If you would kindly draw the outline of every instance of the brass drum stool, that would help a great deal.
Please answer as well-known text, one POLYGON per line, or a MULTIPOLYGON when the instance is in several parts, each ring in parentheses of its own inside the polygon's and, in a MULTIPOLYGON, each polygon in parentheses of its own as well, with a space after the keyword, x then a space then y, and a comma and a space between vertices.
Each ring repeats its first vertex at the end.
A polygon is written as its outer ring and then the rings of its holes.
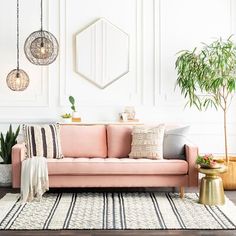
POLYGON ((199 202, 199 203, 209 205, 222 205, 225 203, 225 199, 223 185, 221 177, 217 176, 218 174, 223 173, 227 171, 227 166, 223 165, 221 167, 217 168, 210 168, 208 169, 199 167, 198 170, 201 173, 205 174, 206 176, 201 179, 199 202))

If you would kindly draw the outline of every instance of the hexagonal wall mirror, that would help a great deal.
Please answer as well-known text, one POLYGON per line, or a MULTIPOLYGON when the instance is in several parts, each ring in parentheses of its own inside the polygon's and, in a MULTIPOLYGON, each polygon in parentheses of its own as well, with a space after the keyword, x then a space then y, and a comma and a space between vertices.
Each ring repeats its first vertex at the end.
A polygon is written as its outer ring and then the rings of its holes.
POLYGON ((108 86, 120 78, 124 75, 129 72, 129 38, 128 34, 105 19, 101 18, 87 27, 76 35, 76 72, 98 87, 102 89, 108 86))

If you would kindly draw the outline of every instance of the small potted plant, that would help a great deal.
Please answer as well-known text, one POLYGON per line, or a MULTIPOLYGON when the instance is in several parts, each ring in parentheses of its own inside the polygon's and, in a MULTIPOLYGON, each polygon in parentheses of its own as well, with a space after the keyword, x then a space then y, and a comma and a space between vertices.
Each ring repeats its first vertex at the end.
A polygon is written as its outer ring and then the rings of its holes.
POLYGON ((12 148, 17 142, 17 137, 19 133, 20 129, 20 127, 19 125, 15 133, 12 130, 12 125, 10 125, 9 129, 4 137, 3 133, 0 134, 0 145, 1 143, 0 152, 0 156, 2 160, 1 164, 0 165, 0 186, 11 186, 12 180, 12 173, 11 156, 12 148))
POLYGON ((63 123, 70 123, 71 121, 71 117, 72 117, 70 113, 66 113, 62 115, 61 116, 63 123))
POLYGON ((202 169, 203 168, 218 168, 220 167, 220 163, 219 165, 215 159, 214 161, 214 158, 212 154, 206 154, 202 156, 200 155, 198 156, 196 160, 196 164, 200 165, 202 169))
POLYGON ((75 122, 80 122, 81 120, 81 119, 75 105, 75 100, 73 96, 69 96, 69 102, 71 103, 72 117, 72 121, 75 122))

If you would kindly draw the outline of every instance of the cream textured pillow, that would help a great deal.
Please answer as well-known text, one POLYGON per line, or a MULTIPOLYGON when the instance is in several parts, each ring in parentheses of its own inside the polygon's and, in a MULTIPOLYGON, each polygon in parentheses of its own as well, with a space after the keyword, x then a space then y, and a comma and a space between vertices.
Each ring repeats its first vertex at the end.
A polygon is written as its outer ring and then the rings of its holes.
POLYGON ((164 124, 160 124, 160 125, 156 127, 144 126, 136 126, 133 128, 132 137, 132 141, 131 152, 129 155, 130 158, 140 158, 159 159, 163 159, 163 145, 164 131, 165 127, 164 124))

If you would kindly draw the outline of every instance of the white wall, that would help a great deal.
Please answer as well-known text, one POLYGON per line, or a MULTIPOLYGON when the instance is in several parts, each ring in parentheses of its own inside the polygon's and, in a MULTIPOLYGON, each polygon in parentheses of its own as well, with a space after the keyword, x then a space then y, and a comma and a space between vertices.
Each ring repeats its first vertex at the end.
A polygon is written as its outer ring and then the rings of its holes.
MULTIPOLYGON (((236 0, 49 0, 45 0, 45 27, 55 34, 60 44, 60 55, 56 62, 48 67, 40 67, 30 64, 25 57, 23 51, 23 45, 26 38, 31 32, 39 29, 39 0, 21 0, 21 66, 30 76, 30 87, 24 92, 12 92, 6 87, 5 79, 8 72, 15 68, 15 28, 16 12, 15 8, 16 0, 2 0, 4 9, 0 15, 0 130, 6 130, 9 123, 39 122, 57 121, 61 113, 70 111, 67 97, 72 94, 76 99, 83 120, 115 120, 125 105, 135 105, 137 112, 137 117, 144 121, 176 123, 186 123, 191 125, 191 139, 200 146, 200 152, 212 152, 218 154, 223 153, 223 137, 222 116, 221 112, 211 111, 201 113, 194 109, 184 109, 185 101, 180 95, 178 90, 174 90, 176 78, 175 65, 176 53, 183 49, 190 49, 200 45, 200 42, 209 42, 215 38, 221 37, 225 38, 236 32, 236 0), (129 34, 130 38, 130 72, 102 91, 75 72, 75 34, 86 26, 100 17, 105 18, 129 34)), ((234 101, 229 112, 229 152, 236 155, 236 131, 235 108, 236 102, 234 101)))

